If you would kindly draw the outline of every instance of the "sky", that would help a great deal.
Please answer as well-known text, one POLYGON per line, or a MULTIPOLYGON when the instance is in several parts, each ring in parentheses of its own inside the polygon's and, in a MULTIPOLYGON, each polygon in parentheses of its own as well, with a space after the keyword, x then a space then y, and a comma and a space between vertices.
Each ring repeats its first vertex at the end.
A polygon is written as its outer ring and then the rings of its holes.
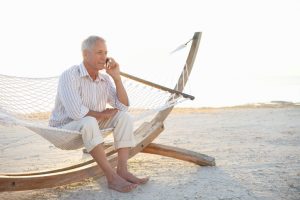
POLYGON ((90 35, 98 35, 104 37, 107 42, 110 56, 114 57, 120 64, 122 71, 168 86, 173 87, 178 75, 176 69, 185 61, 184 52, 177 52, 170 55, 171 51, 191 38, 195 32, 203 32, 197 57, 189 83, 185 92, 190 93, 195 96, 196 100, 183 104, 190 107, 231 105, 278 100, 300 102, 300 28, 299 24, 300 14, 300 1, 294 0, 254 0, 250 1, 236 0, 211 0, 207 1, 195 0, 170 0, 160 1, 156 0, 148 1, 137 0, 117 1, 76 0, 70 1, 46 0, 42 1, 34 0, 11 0, 0 2, 0 23, 1 27, 0 38, 0 74, 31 77, 43 77, 58 76, 70 66, 80 63, 82 59, 80 49, 81 41, 90 35))

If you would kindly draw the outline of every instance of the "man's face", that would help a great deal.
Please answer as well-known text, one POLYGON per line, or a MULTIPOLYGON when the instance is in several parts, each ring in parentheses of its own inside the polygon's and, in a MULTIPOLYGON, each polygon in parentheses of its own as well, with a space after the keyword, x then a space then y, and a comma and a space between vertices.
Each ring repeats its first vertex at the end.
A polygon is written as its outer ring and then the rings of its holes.
POLYGON ((91 68, 98 71, 104 69, 107 56, 107 48, 105 42, 98 40, 92 49, 84 51, 84 58, 85 62, 88 66, 85 67, 91 68))

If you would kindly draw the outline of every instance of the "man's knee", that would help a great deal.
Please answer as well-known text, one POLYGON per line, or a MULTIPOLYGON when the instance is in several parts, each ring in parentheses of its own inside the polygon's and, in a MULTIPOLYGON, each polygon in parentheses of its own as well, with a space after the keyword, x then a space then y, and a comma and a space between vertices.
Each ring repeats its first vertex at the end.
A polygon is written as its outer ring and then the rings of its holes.
POLYGON ((82 123, 82 129, 95 129, 93 128, 98 127, 98 123, 96 119, 95 118, 90 116, 87 116, 82 119, 83 120, 82 123))
POLYGON ((90 140, 101 135, 99 129, 97 120, 93 117, 89 116, 83 118, 81 123, 82 123, 80 131, 82 133, 83 139, 90 140))

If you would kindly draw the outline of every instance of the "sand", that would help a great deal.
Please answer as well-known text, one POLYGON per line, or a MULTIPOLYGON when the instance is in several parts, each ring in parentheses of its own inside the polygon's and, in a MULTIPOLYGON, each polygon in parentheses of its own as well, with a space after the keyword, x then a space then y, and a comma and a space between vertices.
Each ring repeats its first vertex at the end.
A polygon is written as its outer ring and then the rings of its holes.
MULTIPOLYGON (((187 109, 174 112, 167 119, 165 124, 166 129, 154 142, 185 148, 215 157, 217 166, 213 167, 202 167, 186 162, 160 156, 140 153, 129 161, 130 170, 138 175, 146 175, 151 177, 149 183, 136 189, 130 193, 123 194, 108 189, 104 178, 90 179, 79 183, 53 188, 38 190, 15 192, 0 192, 0 199, 80 199, 117 199, 132 200, 137 199, 141 200, 170 199, 255 199, 300 199, 300 108, 296 106, 285 106, 281 107, 248 107, 217 109, 187 109)), ((37 136, 27 133, 23 129, 21 136, 14 133, 20 128, 8 128, 1 126, 0 137, 1 141, 0 152, 0 172, 37 170, 50 164, 54 168, 62 164, 67 164, 88 158, 79 151, 66 152, 58 150, 37 136), (59 162, 54 162, 50 159, 59 160, 59 162), (46 152, 45 156, 41 155, 46 152)))

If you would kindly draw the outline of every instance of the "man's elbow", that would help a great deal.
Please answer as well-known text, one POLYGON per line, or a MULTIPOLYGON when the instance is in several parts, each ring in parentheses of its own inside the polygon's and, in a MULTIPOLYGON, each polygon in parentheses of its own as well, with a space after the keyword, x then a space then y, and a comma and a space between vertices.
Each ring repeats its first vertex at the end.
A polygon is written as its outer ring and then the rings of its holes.
POLYGON ((130 104, 128 99, 121 101, 122 104, 128 107, 129 107, 130 104))

